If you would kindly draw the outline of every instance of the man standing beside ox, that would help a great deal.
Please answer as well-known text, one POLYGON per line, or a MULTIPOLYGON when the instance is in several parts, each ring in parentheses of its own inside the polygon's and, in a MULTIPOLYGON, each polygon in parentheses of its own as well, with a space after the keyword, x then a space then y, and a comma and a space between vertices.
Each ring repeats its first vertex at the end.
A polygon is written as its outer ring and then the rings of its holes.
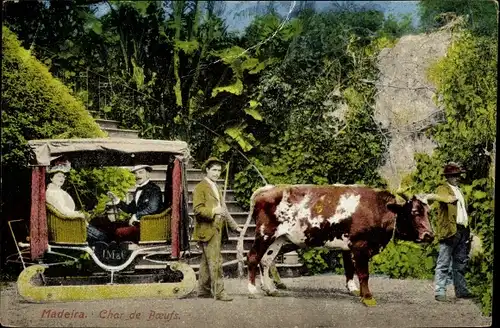
POLYGON ((216 158, 210 157, 202 166, 202 170, 206 175, 204 179, 195 186, 193 193, 193 204, 195 219, 195 223, 192 240, 199 242, 202 253, 199 276, 198 297, 213 297, 218 300, 225 301, 230 301, 233 299, 225 293, 222 278, 222 258, 221 251, 222 235, 223 229, 226 229, 226 223, 234 231, 241 232, 241 229, 228 212, 223 199, 222 194, 216 184, 217 179, 220 177, 224 163, 216 158))
POLYGON ((438 210, 436 220, 436 236, 439 240, 439 254, 437 260, 435 272, 435 299, 438 301, 446 301, 446 285, 451 273, 455 290, 455 294, 457 298, 471 298, 472 296, 466 285, 465 276, 465 270, 468 260, 468 256, 470 248, 470 235, 469 222, 464 197, 458 185, 458 181, 461 174, 465 172, 455 163, 449 163, 443 167, 445 168, 443 173, 446 178, 447 182, 437 188, 436 193, 432 199, 439 202, 438 210), (452 272, 449 272, 451 267, 452 272))

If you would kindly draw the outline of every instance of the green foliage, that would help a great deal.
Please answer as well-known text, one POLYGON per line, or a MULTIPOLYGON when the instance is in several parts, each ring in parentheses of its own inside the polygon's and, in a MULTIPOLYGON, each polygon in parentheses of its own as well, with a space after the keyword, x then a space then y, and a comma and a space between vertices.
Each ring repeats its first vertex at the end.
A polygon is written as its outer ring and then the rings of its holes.
POLYGON ((106 194, 109 190, 120 198, 125 199, 129 189, 133 187, 135 183, 134 175, 128 170, 116 167, 107 167, 105 168, 94 168, 88 169, 72 170, 68 176, 67 187, 69 186, 69 192, 75 200, 78 199, 83 203, 79 204, 85 209, 90 209, 93 215, 101 214, 105 209, 105 204, 110 201, 106 194))
POLYGON ((495 39, 498 32, 497 19, 497 10, 494 1, 488 0, 484 1, 466 0, 443 1, 437 0, 419 0, 420 23, 420 27, 423 31, 427 31, 441 27, 449 22, 453 17, 462 16, 466 17, 467 29, 477 35, 489 36, 493 35, 495 39))
MULTIPOLYGON (((446 120, 429 131, 430 135, 439 144, 433 155, 419 155, 415 157, 417 165, 415 171, 403 180, 403 185, 413 192, 432 192, 445 181, 442 175, 442 166, 449 161, 461 162, 467 170, 461 185, 465 198, 472 231, 483 239, 484 256, 469 262, 466 278, 472 292, 479 297, 483 313, 487 315, 491 315, 494 225, 494 203, 493 199, 494 177, 492 173, 494 148, 496 107, 497 43, 496 39, 475 36, 467 31, 462 31, 450 47, 446 56, 429 69, 429 75, 436 85, 438 91, 437 102, 444 110, 446 120)), ((435 213, 437 204, 432 204, 431 221, 435 225, 435 213)))
POLYGON ((437 242, 426 246, 421 246, 411 242, 400 241, 396 242, 391 241, 381 252, 373 257, 370 263, 370 273, 387 275, 392 278, 401 279, 409 278, 426 279, 432 279, 434 274, 434 270, 438 252, 437 242))
POLYGON ((330 269, 330 266, 328 260, 329 251, 325 249, 315 248, 309 249, 300 249, 297 251, 302 262, 306 267, 309 274, 316 274, 325 272, 330 269))
MULTIPOLYGON (((140 129, 142 137, 186 140, 196 161, 200 162, 214 154, 225 160, 231 160, 237 199, 247 206, 251 193, 264 183, 256 171, 235 149, 243 151, 270 183, 360 183, 378 187, 385 186, 376 169, 383 165, 388 133, 372 120, 376 88, 365 81, 378 79, 377 56, 382 48, 393 46, 398 38, 413 31, 409 15, 399 20, 375 10, 341 10, 318 12, 305 7, 278 31, 283 20, 270 5, 265 14, 256 16, 240 38, 229 32, 221 15, 224 3, 216 1, 127 2, 109 1, 107 13, 98 18, 88 4, 53 2, 48 6, 41 2, 22 1, 5 3, 5 22, 19 37, 24 47, 49 67, 34 63, 26 50, 15 47, 20 54, 12 55, 13 33, 3 32, 3 113, 2 158, 16 173, 27 161, 26 139, 36 138, 97 136, 101 134, 84 110, 82 101, 99 116, 120 121, 122 127, 140 129), (50 73, 59 76, 73 91, 51 77, 50 73), (83 101, 74 100, 71 91, 83 101)), ((433 156, 417 155, 417 169, 403 181, 414 192, 430 192, 443 180, 439 170, 445 162, 452 160, 467 164, 469 170, 464 187, 475 229, 483 239, 486 253, 482 262, 472 265, 468 277, 475 293, 482 295, 485 314, 490 310, 493 226, 492 212, 493 144, 495 133, 497 42, 488 36, 497 34, 493 2, 424 0, 420 2, 424 29, 442 26, 448 19, 439 13, 469 14, 467 25, 473 33, 463 33, 453 44, 447 57, 432 67, 428 75, 439 90, 437 100, 445 112, 446 122, 427 132, 439 145, 433 156)), ((418 248, 405 244, 391 245, 372 262, 373 271, 403 277, 429 277, 430 260, 434 255, 432 248, 418 248), (401 266, 403 253, 411 260, 401 266)), ((104 202, 103 192, 109 188, 122 196, 130 181, 124 172, 105 171, 83 171, 71 177, 86 208, 101 209, 104 202)), ((312 273, 332 269, 328 253, 309 250, 300 254, 312 273)), ((26 174, 21 186, 30 184, 26 174)))
MULTIPOLYGON (((276 75, 265 75, 258 88, 258 94, 253 101, 259 104, 264 123, 276 127, 269 131, 268 139, 261 140, 260 152, 250 159, 270 184, 310 184, 357 183, 380 187, 386 186, 375 169, 382 163, 385 150, 383 131, 372 119, 373 110, 370 104, 373 102, 374 89, 363 84, 358 80, 376 73, 374 59, 381 48, 376 47, 381 44, 376 38, 373 43, 363 47, 354 42, 351 50, 355 56, 361 59, 351 70, 351 74, 345 77, 348 84, 339 96, 332 95, 332 89, 338 88, 335 63, 329 58, 324 58, 322 72, 309 78, 315 80, 309 83, 304 82, 297 86, 302 90, 295 89, 291 85, 296 83, 295 77, 286 82, 276 75), (372 50, 369 54, 365 51, 368 47, 372 50)), ((234 186, 237 200, 248 209, 248 202, 253 191, 263 184, 252 166, 246 165, 235 175, 234 186)), ((257 130, 254 134, 258 139, 260 135, 257 130)))
POLYGON ((496 132, 495 120, 496 114, 497 84, 497 42, 492 42, 491 38, 476 37, 464 31, 450 47, 447 57, 435 64, 429 71, 429 76, 437 85, 440 98, 439 102, 445 109, 447 123, 436 126, 432 133, 434 139, 438 142, 441 149, 446 148, 449 153, 454 155, 452 160, 462 163, 467 163, 467 169, 472 174, 468 179, 475 179, 483 177, 485 172, 487 173, 491 161, 489 154, 492 150, 496 132))
POLYGON ((243 85, 240 79, 237 79, 233 84, 221 87, 217 87, 213 89, 212 93, 212 97, 216 97, 218 93, 223 92, 228 92, 237 95, 241 95, 241 94, 243 90, 243 85))
MULTIPOLYGON (((12 219, 29 219, 30 185, 30 171, 27 166, 32 156, 31 150, 26 141, 33 139, 68 138, 81 138, 104 137, 105 135, 89 114, 82 102, 73 96, 71 90, 60 81, 52 76, 47 67, 30 54, 28 50, 22 48, 17 38, 5 25, 2 29, 2 135, 1 139, 2 159, 2 188, 10 191, 2 196, 2 206, 3 220, 12 219)), ((2 234, 3 239, 10 241, 10 237, 2 234)), ((13 248, 11 244, 5 244, 6 248, 13 248)), ((6 250, 7 255, 12 250, 6 250)))
POLYGON ((101 137, 105 135, 99 128, 87 111, 81 101, 73 97, 70 90, 58 80, 52 77, 47 68, 22 47, 14 34, 8 28, 2 27, 2 48, 3 52, 2 65, 2 119, 3 123, 2 140, 2 165, 16 165, 23 166, 27 165, 30 155, 27 146, 27 140, 33 139, 87 137, 101 137))

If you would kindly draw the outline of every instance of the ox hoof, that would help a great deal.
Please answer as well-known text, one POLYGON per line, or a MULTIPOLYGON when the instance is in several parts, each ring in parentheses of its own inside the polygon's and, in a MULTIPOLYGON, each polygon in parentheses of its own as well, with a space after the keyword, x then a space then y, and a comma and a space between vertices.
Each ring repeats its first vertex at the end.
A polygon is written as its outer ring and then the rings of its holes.
POLYGON ((266 295, 268 296, 275 297, 279 296, 279 294, 277 290, 272 290, 274 291, 266 291, 266 295))
POLYGON ((360 291, 358 290, 353 290, 348 292, 351 293, 349 294, 356 296, 360 296, 360 291))
POLYGON ((368 307, 375 306, 376 306, 376 300, 372 297, 370 298, 362 298, 361 301, 365 306, 370 306, 368 307))
POLYGON ((250 299, 259 299, 263 297, 259 294, 249 294, 248 297, 250 299))
POLYGON ((277 289, 281 289, 283 290, 287 289, 287 287, 284 283, 280 282, 279 283, 275 283, 275 285, 277 289))

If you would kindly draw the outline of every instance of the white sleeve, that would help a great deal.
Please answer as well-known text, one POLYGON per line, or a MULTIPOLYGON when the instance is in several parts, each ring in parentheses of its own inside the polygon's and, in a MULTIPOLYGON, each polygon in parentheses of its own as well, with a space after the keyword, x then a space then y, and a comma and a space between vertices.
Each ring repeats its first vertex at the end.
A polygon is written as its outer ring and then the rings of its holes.
POLYGON ((81 213, 77 211, 71 209, 67 207, 64 201, 63 196, 61 193, 48 189, 46 193, 46 202, 55 207, 59 212, 65 216, 69 217, 73 217, 73 218, 78 216, 82 214, 81 213))

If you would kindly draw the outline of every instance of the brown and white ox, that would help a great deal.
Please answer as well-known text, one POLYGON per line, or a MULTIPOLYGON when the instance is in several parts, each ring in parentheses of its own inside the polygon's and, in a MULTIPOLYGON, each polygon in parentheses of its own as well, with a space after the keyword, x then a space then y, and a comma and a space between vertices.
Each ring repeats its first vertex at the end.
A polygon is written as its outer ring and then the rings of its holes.
POLYGON ((256 223, 255 241, 247 256, 249 280, 248 287, 251 299, 258 296, 255 281, 257 270, 260 264, 263 270, 261 277, 262 289, 269 295, 274 295, 276 289, 269 276, 269 268, 283 245, 288 244, 294 248, 319 247, 342 250, 347 289, 353 294, 360 295, 364 305, 376 305, 368 286, 369 270, 369 260, 386 246, 393 236, 397 239, 418 242, 431 242, 434 237, 428 217, 429 208, 424 195, 420 196, 404 197, 406 201, 399 205, 394 195, 387 191, 356 185, 328 185, 324 186, 306 185, 284 185, 282 186, 266 186, 256 190, 252 196, 250 214, 256 223), (353 280, 354 272, 358 275, 360 291, 353 280))

